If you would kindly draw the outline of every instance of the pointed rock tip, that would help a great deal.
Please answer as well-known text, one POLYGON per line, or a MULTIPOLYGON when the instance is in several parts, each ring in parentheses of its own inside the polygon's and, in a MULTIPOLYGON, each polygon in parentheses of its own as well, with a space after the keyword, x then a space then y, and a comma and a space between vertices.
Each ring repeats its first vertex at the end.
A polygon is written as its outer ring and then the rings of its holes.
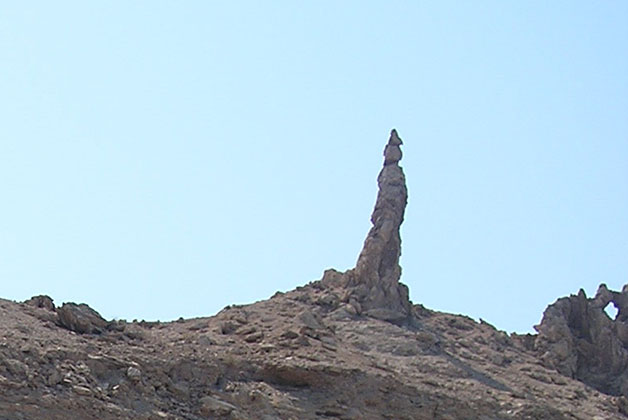
POLYGON ((398 135, 397 130, 393 128, 391 131, 389 142, 388 144, 390 145, 399 146, 397 145, 402 145, 403 143, 401 139, 398 135))
POLYGON ((399 137, 397 133, 396 129, 392 129, 390 137, 388 142, 384 150, 384 166, 392 165, 396 165, 402 158, 402 152, 399 146, 404 143, 399 137))

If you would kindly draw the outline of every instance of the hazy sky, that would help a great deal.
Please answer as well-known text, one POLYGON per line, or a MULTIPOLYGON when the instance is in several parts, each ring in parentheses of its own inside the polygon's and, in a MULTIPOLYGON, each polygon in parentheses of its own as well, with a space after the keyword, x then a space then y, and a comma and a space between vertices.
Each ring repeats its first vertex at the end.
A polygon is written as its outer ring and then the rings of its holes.
POLYGON ((384 144, 394 126, 405 141, 403 162, 410 195, 403 231, 402 281, 410 287, 412 301, 434 309, 480 317, 506 331, 527 331, 539 321, 547 304, 582 287, 591 296, 602 281, 619 290, 628 278, 628 1, 480 1, 182 2, 152 1, 5 2, 0 9, 0 297, 19 300, 47 293, 59 304, 65 301, 87 302, 107 318, 165 320, 214 314, 227 304, 253 302, 320 278, 325 268, 352 268, 368 231, 384 144))

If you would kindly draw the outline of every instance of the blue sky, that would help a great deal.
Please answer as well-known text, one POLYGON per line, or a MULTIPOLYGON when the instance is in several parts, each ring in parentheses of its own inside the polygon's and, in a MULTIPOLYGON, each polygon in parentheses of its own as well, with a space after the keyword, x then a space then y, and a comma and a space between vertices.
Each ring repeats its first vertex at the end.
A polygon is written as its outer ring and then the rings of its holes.
POLYGON ((357 1, 335 2, 60 2, 5 3, 0 9, 0 267, 1 297, 19 300, 46 293, 56 300, 86 302, 109 318, 164 320, 213 314, 228 304, 253 302, 319 278, 325 268, 352 268, 368 231, 383 147, 393 126, 405 141, 403 161, 410 197, 403 229, 402 281, 410 286, 412 300, 433 309, 479 317, 507 331, 529 331, 539 320, 547 304, 582 287, 592 295, 600 282, 619 290, 628 278, 628 3, 622 1, 482 2, 357 1))

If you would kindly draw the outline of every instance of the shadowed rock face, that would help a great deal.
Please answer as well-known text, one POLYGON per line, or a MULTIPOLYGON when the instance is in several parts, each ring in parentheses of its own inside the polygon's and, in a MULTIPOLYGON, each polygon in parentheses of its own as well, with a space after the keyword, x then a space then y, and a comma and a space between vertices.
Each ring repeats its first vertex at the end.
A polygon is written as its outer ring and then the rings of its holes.
POLYGON ((38 295, 24 302, 23 304, 37 308, 45 309, 45 312, 41 312, 37 315, 39 319, 50 321, 61 327, 79 334, 100 334, 107 328, 114 328, 116 323, 110 323, 100 316, 100 314, 86 304, 76 304, 71 302, 65 303, 60 307, 55 307, 53 299, 45 295, 38 295))
POLYGON ((82 334, 86 334, 91 333, 98 334, 102 333, 109 323, 99 315, 100 314, 86 304, 77 304, 69 302, 71 303, 64 303, 57 311, 59 321, 59 325, 69 330, 82 334))
POLYGON ((364 314, 377 318, 394 321, 406 318, 411 314, 411 304, 409 300, 407 287, 399 282, 401 271, 399 264, 401 249, 400 227, 403 221, 408 196, 404 173, 398 162, 402 159, 401 149, 402 141, 394 128, 384 151, 384 165, 378 177, 379 190, 374 210, 371 217, 372 227, 369 231, 355 268, 348 273, 350 286, 355 297, 360 304, 364 314))
POLYGON ((588 298, 582 289, 578 294, 559 299, 545 310, 541 324, 535 327, 539 333, 534 343, 535 349, 545 366, 553 368, 565 375, 579 380, 607 394, 628 396, 628 289, 625 285, 622 292, 611 291, 602 283, 593 299, 588 298), (609 303, 613 303, 618 309, 617 317, 613 321, 603 310, 609 303))

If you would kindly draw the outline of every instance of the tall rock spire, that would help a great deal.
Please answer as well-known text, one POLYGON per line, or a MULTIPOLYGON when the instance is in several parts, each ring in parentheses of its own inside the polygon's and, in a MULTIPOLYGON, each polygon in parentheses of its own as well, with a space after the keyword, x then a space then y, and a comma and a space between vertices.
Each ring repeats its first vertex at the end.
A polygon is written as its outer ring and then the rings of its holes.
POLYGON ((401 271, 399 260, 401 253, 400 227, 403 221, 408 194, 403 171, 399 165, 402 155, 400 147, 403 143, 394 128, 384 151, 384 165, 378 176, 379 191, 371 220, 373 225, 368 234, 354 270, 350 273, 349 286, 353 287, 355 296, 360 303, 364 313, 374 317, 393 321, 407 318, 411 312, 411 304, 409 300, 407 287, 399 282, 401 271))

